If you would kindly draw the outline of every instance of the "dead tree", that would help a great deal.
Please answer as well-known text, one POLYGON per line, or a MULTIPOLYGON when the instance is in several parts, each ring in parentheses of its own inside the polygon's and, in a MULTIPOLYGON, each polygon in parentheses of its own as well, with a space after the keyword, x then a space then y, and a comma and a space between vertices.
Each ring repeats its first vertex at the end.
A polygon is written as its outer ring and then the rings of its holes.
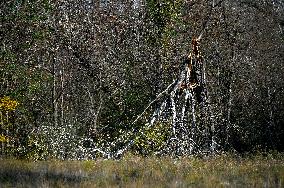
POLYGON ((168 122, 170 121, 172 129, 171 135, 164 148, 160 153, 174 155, 190 155, 202 152, 206 152, 215 151, 214 128, 210 124, 210 114, 208 106, 205 71, 205 64, 204 59, 199 50, 200 37, 192 39, 192 51, 184 60, 181 67, 182 67, 178 78, 173 82, 150 103, 145 109, 136 119, 133 124, 140 118, 141 118, 148 109, 155 104, 158 104, 154 112, 146 126, 155 126, 155 122, 160 121, 164 121, 168 122))

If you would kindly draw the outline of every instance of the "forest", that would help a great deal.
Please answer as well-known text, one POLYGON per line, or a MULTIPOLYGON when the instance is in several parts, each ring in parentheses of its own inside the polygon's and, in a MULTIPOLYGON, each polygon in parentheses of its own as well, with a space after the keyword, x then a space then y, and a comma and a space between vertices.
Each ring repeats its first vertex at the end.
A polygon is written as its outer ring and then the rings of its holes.
POLYGON ((118 159, 129 153, 139 156, 168 156, 172 157, 195 156, 209 156, 227 152, 241 155, 249 153, 274 151, 283 152, 284 144, 284 2, 280 0, 158 0, 71 0, 5 0, 0 3, 1 26, 0 33, 0 156, 20 159, 43 160, 53 159, 68 160, 86 160, 99 158, 118 159))
POLYGON ((203 187, 283 187, 284 177, 284 0, 278 0, 11 0, 1 0, 0 6, 0 187, 203 187))

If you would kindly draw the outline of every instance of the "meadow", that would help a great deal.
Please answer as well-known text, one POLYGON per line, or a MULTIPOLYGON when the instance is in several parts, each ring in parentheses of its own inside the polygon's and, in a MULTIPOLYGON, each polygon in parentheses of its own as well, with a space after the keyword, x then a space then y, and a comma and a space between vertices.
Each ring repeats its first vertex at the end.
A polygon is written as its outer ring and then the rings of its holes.
POLYGON ((228 155, 221 155, 213 157, 204 158, 196 157, 183 157, 174 159, 166 157, 165 158, 151 157, 139 157, 131 155, 125 157, 119 160, 103 160, 105 159, 78 161, 62 161, 54 160, 33 162, 33 161, 9 159, 0 159, 0 187, 280 187, 284 186, 284 154, 271 155, 267 154, 265 155, 257 155, 244 157, 228 155))

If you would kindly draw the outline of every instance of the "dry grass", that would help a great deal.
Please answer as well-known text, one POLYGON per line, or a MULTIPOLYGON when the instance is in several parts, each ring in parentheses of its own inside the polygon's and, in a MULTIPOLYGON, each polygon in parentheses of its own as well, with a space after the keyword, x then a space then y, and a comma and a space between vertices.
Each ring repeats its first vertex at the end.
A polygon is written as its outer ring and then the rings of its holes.
POLYGON ((241 158, 223 155, 206 159, 194 158, 183 158, 177 159, 149 157, 151 158, 144 158, 133 156, 129 156, 121 160, 69 161, 41 161, 35 162, 4 159, 0 161, 0 187, 284 187, 284 158, 282 153, 275 156, 261 156, 241 158))

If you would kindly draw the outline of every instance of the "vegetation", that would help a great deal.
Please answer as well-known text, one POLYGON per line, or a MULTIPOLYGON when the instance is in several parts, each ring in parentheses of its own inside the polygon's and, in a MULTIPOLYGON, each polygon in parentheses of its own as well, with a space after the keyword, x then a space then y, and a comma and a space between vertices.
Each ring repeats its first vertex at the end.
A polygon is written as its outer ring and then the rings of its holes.
POLYGON ((51 159, 66 160, 75 160, 105 158, 117 159, 130 152, 140 156, 187 157, 196 155, 208 156, 223 152, 243 153, 274 150, 283 153, 284 145, 284 79, 283 75, 284 39, 283 31, 284 3, 280 0, 211 0, 177 0, 143 0, 123 1, 119 0, 95 1, 8 0, 0 2, 0 158, 12 157, 17 159, 42 160, 51 159))
POLYGON ((283 153, 284 149, 284 2, 280 0, 175 0, 110 0, 106 1, 78 0, 6 0, 0 2, 0 187, 190 187, 283 187, 284 165, 283 153))
POLYGON ((283 154, 271 155, 262 155, 264 154, 251 157, 247 157, 243 158, 235 156, 218 155, 210 158, 184 157, 176 159, 151 157, 143 158, 135 156, 128 156, 121 160, 113 160, 77 161, 39 161, 37 162, 1 159, 0 186, 3 187, 96 187, 279 187, 283 187, 284 175, 283 154))

